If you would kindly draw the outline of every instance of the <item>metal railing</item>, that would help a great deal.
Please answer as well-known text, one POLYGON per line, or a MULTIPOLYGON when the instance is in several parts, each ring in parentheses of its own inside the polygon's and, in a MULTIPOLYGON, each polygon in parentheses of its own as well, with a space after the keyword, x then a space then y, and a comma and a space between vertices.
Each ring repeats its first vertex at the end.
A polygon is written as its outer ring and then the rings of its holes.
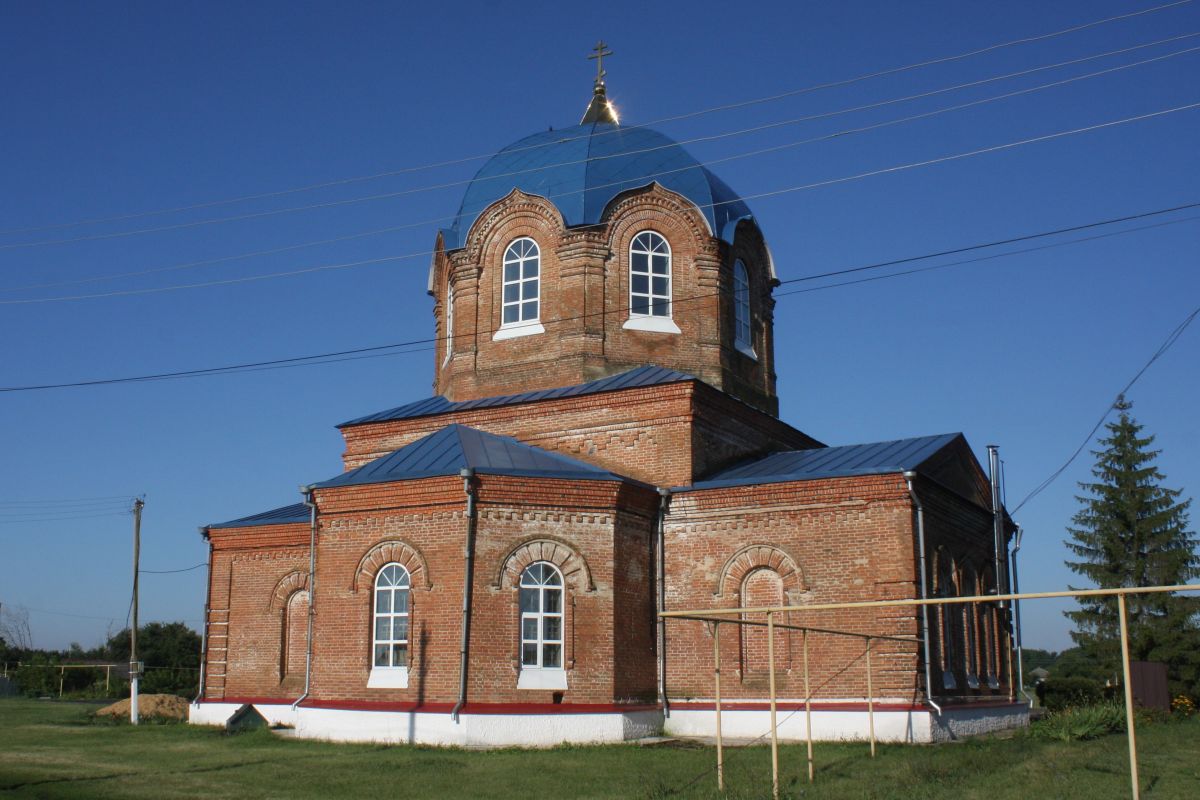
POLYGON ((933 606, 1058 598, 1117 597, 1132 797, 1136 800, 1140 798, 1133 695, 1131 683, 1126 596, 1132 595, 1200 591, 1200 584, 1185 585, 1000 594, 979 596, 817 603, 803 605, 682 610, 661 612, 661 618, 703 621, 713 625, 714 651, 714 686, 717 752, 717 788, 724 790, 724 764, 721 719, 719 630, 721 624, 767 627, 768 639, 768 663, 772 776, 772 797, 779 797, 778 730, 776 711, 776 674, 774 652, 774 634, 776 627, 802 631, 803 662, 809 783, 815 780, 811 718, 811 685, 809 675, 808 632, 865 638, 866 642, 868 713, 872 757, 875 753, 874 708, 870 658, 872 640, 898 640, 918 643, 919 638, 866 634, 779 623, 774 622, 776 614, 800 614, 820 611, 918 606, 933 606), (765 615, 765 622, 743 619, 747 615, 765 615))

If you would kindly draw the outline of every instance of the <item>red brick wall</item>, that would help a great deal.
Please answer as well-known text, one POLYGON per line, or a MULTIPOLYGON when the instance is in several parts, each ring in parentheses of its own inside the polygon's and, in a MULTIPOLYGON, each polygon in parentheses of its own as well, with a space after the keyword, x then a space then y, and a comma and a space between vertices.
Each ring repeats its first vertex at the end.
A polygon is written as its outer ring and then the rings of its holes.
MULTIPOLYGON (((670 610, 738 607, 750 579, 750 600, 764 601, 771 592, 762 570, 778 573, 787 605, 910 597, 915 593, 912 514, 902 479, 891 475, 689 492, 674 496, 667 526, 667 606, 670 610)), ((809 635, 811 681, 815 698, 850 698, 866 696, 862 639, 813 633, 809 635)), ((675 698, 712 697, 712 638, 704 624, 692 621, 668 622, 668 694, 675 698)), ((915 636, 919 633, 914 609, 826 611, 786 616, 776 622, 863 633, 915 636)), ((878 696, 912 698, 916 689, 917 644, 879 641, 874 645, 875 689, 878 696)), ((742 671, 742 640, 735 625, 722 630, 723 696, 763 699, 767 692, 765 671, 742 671)), ((777 632, 777 666, 784 667, 776 677, 779 696, 803 697, 802 634, 777 632)), ((751 662, 766 666, 765 645, 758 633, 748 631, 746 643, 751 662)))
MULTIPOLYGON (((566 578, 565 663, 569 685, 562 703, 645 702, 655 691, 649 551, 657 497, 651 490, 611 482, 538 480, 483 476, 478 479, 478 514, 468 697, 474 703, 552 703, 552 690, 517 690, 519 637, 516 577, 524 565, 540 559, 558 564, 566 578)), ((460 478, 435 478, 418 481, 318 490, 318 537, 312 696, 314 700, 451 703, 458 698, 466 498, 460 478), (392 556, 406 560, 414 583, 410 592, 410 681, 408 689, 368 689, 374 576, 392 556), (373 559, 381 542, 403 541, 402 556, 386 551, 373 559)), ((302 678, 304 649, 286 645, 283 633, 289 600, 297 613, 286 629, 303 640, 304 600, 293 573, 308 566, 307 525, 213 531, 212 630, 228 618, 229 641, 209 635, 207 699, 259 697, 295 698, 304 684, 280 683, 281 665, 298 666, 302 678)))
MULTIPOLYGON (((992 560, 994 549, 991 511, 930 480, 920 480, 916 488, 925 510, 929 575, 932 583, 931 594, 937 594, 939 572, 946 561, 954 565, 956 593, 963 596, 994 591, 992 560)), ((949 614, 953 639, 951 671, 958 689, 945 694, 964 697, 1007 696, 1009 692, 1010 646, 1008 618, 994 606, 973 606, 952 605, 933 611, 930 616, 932 638, 935 689, 941 692, 941 676, 945 646, 942 619, 949 614), (971 689, 968 682, 968 665, 974 663, 979 689, 971 689), (1000 685, 998 689, 989 689, 986 679, 988 662, 1000 685), (985 630, 983 620, 985 614, 992 614, 995 622, 985 630), (990 659, 984 652, 990 648, 990 659)))
POLYGON ((351 470, 454 422, 497 434, 512 436, 525 443, 572 456, 644 482, 662 486, 689 485, 696 476, 748 457, 776 450, 817 446, 817 442, 794 428, 698 382, 684 382, 615 391, 595 395, 529 402, 517 405, 475 409, 423 417, 343 427, 346 447, 343 457, 346 468, 351 470))
POLYGON ((206 659, 206 698, 241 697, 297 697, 302 689, 302 683, 281 683, 283 628, 288 598, 295 592, 294 581, 285 580, 296 573, 307 574, 309 529, 305 523, 210 531, 209 535, 213 550, 210 580, 210 609, 206 659))

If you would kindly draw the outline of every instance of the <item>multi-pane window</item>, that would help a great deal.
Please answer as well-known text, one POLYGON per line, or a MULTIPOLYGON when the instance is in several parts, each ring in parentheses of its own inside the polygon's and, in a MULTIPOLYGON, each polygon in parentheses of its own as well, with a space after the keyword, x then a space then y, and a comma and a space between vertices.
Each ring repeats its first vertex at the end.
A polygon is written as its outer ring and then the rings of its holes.
POLYGON ((388 564, 380 570, 375 583, 374 602, 373 667, 407 667, 408 650, 410 576, 407 570, 399 564, 388 564))
POLYGON ((504 253, 503 264, 502 325, 513 325, 537 321, 539 317, 540 251, 537 244, 530 238, 520 238, 511 243, 504 253))
POLYGON ((748 275, 745 265, 741 260, 736 260, 734 267, 734 282, 733 287, 735 335, 735 342, 747 348, 751 347, 750 298, 750 287, 748 275))
POLYGON ((563 582, 561 574, 552 565, 544 563, 534 563, 522 572, 519 587, 519 594, 521 634, 521 663, 523 668, 542 668, 561 669, 563 664, 563 582))
POLYGON ((671 317, 671 253, 669 245, 664 237, 654 231, 645 231, 635 236, 631 244, 630 255, 630 314, 636 316, 671 317))

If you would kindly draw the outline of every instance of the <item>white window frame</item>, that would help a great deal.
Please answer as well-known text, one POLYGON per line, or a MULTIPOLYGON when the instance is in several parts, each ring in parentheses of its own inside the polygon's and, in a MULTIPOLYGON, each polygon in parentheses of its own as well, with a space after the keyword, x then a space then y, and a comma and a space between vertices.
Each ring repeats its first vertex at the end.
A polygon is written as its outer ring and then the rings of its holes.
POLYGON ((519 626, 520 640, 518 689, 566 689, 565 650, 566 615, 565 611, 566 587, 562 572, 552 563, 541 561, 528 565, 522 572, 518 582, 519 626), (547 648, 558 647, 558 665, 545 665, 547 648), (558 635, 555 639, 546 636, 547 621, 557 619, 558 635), (558 594, 557 611, 547 611, 547 595, 558 594), (531 592, 536 599, 536 610, 525 611, 527 592, 531 592), (534 647, 535 663, 526 663, 526 648, 529 644, 534 647), (535 567, 540 567, 543 576, 540 580, 531 573, 535 567), (531 637, 527 631, 531 622, 535 633, 531 637))
POLYGON ((734 336, 735 349, 753 359, 757 360, 757 355, 753 348, 752 337, 749 274, 744 262, 738 258, 734 263, 733 276, 734 336))
POLYGON ((372 622, 371 667, 367 688, 408 688, 408 660, 410 653, 411 591, 411 575, 403 565, 392 562, 381 567, 376 576, 371 596, 372 622), (387 647, 387 664, 378 664, 377 648, 381 645, 387 647), (396 620, 404 620, 404 638, 394 637, 396 620), (396 647, 399 643, 404 645, 403 664, 396 664, 396 647), (380 638, 380 623, 383 618, 387 618, 388 634, 386 638, 380 638), (397 612, 397 596, 403 596, 403 611, 397 612), (381 611, 381 592, 387 597, 386 610, 381 611), (382 585, 385 578, 392 582, 382 585))
POLYGON ((454 291, 453 286, 448 283, 446 291, 446 298, 444 315, 445 333, 444 344, 445 352, 443 364, 447 363, 451 358, 453 350, 454 328, 454 291))
POLYGON ((511 242, 505 250, 501 263, 500 325, 492 340, 500 340, 545 332, 544 326, 540 322, 541 301, 540 296, 542 269, 539 244, 530 237, 519 237, 511 242), (532 301, 536 306, 536 312, 530 317, 525 317, 525 308, 532 300, 524 296, 527 288, 531 283, 534 287, 534 297, 532 301), (516 300, 508 300, 506 296, 510 286, 516 286, 516 300), (531 278, 525 275, 527 267, 532 262, 537 274, 531 278), (516 319, 509 321, 505 319, 510 308, 516 308, 516 319), (516 267, 516 277, 510 278, 508 274, 510 267, 516 267))
POLYGON ((639 232, 632 238, 629 248, 629 288, 628 292, 629 308, 628 318, 622 327, 628 329, 677 334, 681 332, 673 318, 673 254, 667 238, 656 231, 647 229, 639 232), (655 274, 654 261, 665 257, 666 274, 655 274), (635 291, 635 280, 642 277, 646 278, 645 292, 635 291), (665 302, 666 314, 655 314, 655 302, 665 302), (645 270, 636 269, 635 256, 643 256, 645 260, 645 270), (655 292, 655 278, 665 281, 665 291, 655 292), (641 303, 645 305, 646 311, 636 310, 641 303))

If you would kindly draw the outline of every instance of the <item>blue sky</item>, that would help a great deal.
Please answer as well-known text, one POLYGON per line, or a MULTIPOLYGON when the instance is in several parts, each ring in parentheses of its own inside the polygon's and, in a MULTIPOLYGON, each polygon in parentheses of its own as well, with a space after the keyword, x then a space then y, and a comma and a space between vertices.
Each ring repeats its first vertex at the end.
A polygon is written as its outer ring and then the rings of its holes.
MULTIPOLYGON (((79 226, 32 229, 243 197, 488 154, 531 132, 576 124, 589 98, 593 64, 584 58, 600 36, 616 51, 608 66, 610 93, 628 123, 643 123, 1022 39, 1157 5, 1133 0, 1076 2, 748 3, 689 3, 521 4, 9 4, 0 34, 0 68, 8 77, 0 137, 0 342, 0 385, 11 387, 209 367, 428 338, 433 328, 425 274, 438 220, 455 214, 463 186, 210 224, 184 224, 467 181, 482 160, 206 208, 79 226), (284 278, 81 300, 9 302, 217 281, 381 258, 393 260, 284 278), (406 226, 387 233, 114 280, 90 280, 406 226)), ((1106 239, 871 283, 779 297, 775 316, 782 417, 826 443, 841 444, 962 430, 982 459, 988 443, 1001 445, 1010 507, 1063 462, 1124 384, 1200 299, 1198 222, 1185 222, 1106 239)), ((203 562, 207 551, 196 527, 297 501, 297 486, 340 471, 339 421, 430 395, 434 355, 420 352, 334 364, 171 381, 0 394, 0 603, 27 607, 37 646, 93 645, 124 624, 129 597, 130 521, 128 515, 87 516, 114 504, 48 506, 34 501, 146 495, 142 565, 172 570, 203 562)), ((785 279, 1200 201, 1200 108, 967 158, 750 201, 785 279)), ((811 184, 1200 102, 1200 53, 1192 52, 1004 100, 721 164, 713 168, 743 196, 811 184)), ((864 105, 1200 32, 1200 4, 1185 5, 854 84, 655 125, 679 141, 864 105)), ((689 145, 700 161, 715 160, 988 97, 1200 46, 1200 36, 911 101, 689 145)), ((1131 394, 1135 414, 1157 437, 1167 484, 1193 495, 1200 486, 1199 325, 1146 373, 1131 394)), ((1062 540, 1091 459, 1084 457, 1023 510, 1022 589, 1054 590, 1070 582, 1062 540)), ((142 578, 142 618, 199 622, 204 602, 204 570, 142 578)), ((1061 649, 1069 642, 1060 604, 1026 607, 1026 644, 1061 649)))

